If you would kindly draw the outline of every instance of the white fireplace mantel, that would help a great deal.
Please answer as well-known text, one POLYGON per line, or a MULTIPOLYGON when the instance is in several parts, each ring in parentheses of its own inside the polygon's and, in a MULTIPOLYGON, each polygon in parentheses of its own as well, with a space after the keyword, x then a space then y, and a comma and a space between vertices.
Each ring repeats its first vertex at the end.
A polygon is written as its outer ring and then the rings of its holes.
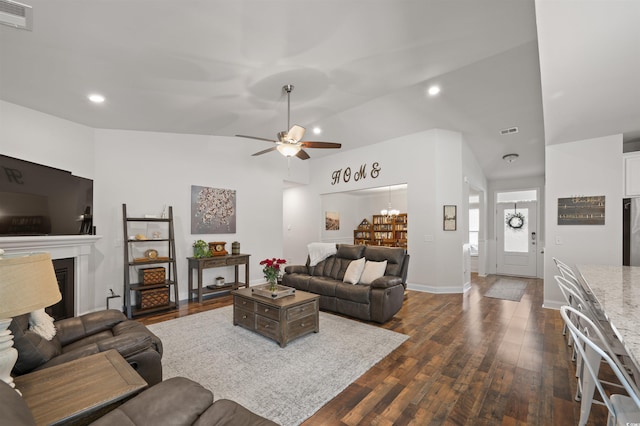
POLYGON ((95 303, 94 287, 95 279, 90 267, 94 245, 102 237, 97 235, 66 235, 62 236, 34 236, 12 237, 0 237, 0 247, 8 254, 17 254, 35 252, 48 252, 53 259, 75 258, 74 271, 75 275, 74 290, 75 294, 74 303, 74 312, 75 316, 91 311, 95 303))

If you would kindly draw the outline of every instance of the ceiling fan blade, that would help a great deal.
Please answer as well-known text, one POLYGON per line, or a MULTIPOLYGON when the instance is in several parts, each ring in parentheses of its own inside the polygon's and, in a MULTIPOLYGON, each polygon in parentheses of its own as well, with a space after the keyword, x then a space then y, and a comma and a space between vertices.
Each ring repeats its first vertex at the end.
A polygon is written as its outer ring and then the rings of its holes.
POLYGON ((256 156, 261 155, 275 150, 278 148, 275 146, 252 154, 252 156, 256 156))
POLYGON ((235 136, 238 137, 247 138, 252 139, 259 140, 276 143, 277 141, 270 139, 258 137, 245 135, 236 134, 235 136))
POLYGON ((339 143, 328 142, 308 141, 302 141, 304 142, 300 142, 301 146, 305 148, 341 148, 341 144, 339 143))
POLYGON ((296 154, 296 158, 297 157, 303 160, 309 159, 311 157, 302 149, 296 154))
POLYGON ((301 126, 297 125, 293 125, 289 130, 288 133, 288 138, 293 141, 296 142, 300 141, 303 137, 305 132, 305 128, 301 126))

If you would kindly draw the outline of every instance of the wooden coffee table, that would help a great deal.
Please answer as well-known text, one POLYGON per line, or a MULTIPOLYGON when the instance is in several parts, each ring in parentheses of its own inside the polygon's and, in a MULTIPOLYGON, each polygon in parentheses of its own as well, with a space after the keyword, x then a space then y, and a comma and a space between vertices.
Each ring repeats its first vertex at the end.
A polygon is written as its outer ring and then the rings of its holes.
POLYGON ((283 348, 292 340, 312 332, 319 333, 319 296, 314 294, 296 290, 294 295, 273 299, 253 294, 251 288, 244 288, 230 292, 234 299, 234 316, 233 323, 258 333, 279 343, 283 348))
POLYGON ((33 415, 37 425, 80 424, 87 424, 114 408, 116 403, 136 394, 147 387, 146 383, 116 350, 109 350, 14 378, 16 388, 20 390, 26 403, 33 415))

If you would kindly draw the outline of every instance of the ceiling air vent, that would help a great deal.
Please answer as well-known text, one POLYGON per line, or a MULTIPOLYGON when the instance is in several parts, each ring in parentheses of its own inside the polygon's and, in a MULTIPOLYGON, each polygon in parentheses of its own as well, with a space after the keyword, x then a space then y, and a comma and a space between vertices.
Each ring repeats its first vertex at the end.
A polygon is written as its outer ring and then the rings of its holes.
POLYGON ((510 127, 512 128, 508 128, 500 130, 500 134, 503 135, 514 134, 519 132, 518 127, 510 127))
POLYGON ((7 25, 16 28, 31 30, 32 28, 32 10, 31 6, 22 4, 11 0, 0 0, 0 24, 7 25))

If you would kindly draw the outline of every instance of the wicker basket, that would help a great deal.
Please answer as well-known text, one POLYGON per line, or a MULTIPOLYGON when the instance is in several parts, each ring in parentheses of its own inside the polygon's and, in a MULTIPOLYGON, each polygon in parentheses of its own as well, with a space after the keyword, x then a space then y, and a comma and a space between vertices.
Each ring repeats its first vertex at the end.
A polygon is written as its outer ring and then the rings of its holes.
POLYGON ((139 279, 141 283, 145 285, 152 284, 160 284, 165 283, 166 279, 165 268, 163 267, 156 267, 152 268, 144 268, 139 270, 139 279))
POLYGON ((144 309, 156 307, 167 306, 169 305, 169 291, 168 287, 164 288, 152 289, 144 290, 140 290, 138 293, 137 304, 139 309, 144 309))

